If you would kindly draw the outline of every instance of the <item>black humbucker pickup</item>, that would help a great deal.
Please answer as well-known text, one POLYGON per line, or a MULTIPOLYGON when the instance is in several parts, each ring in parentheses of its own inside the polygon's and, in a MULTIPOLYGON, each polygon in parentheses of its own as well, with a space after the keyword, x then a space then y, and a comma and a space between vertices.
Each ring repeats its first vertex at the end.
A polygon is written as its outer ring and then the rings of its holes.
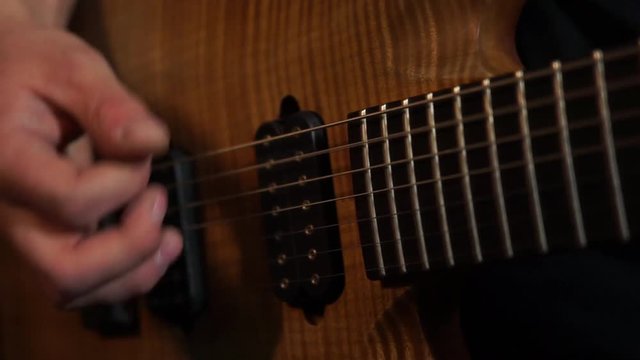
POLYGON ((343 264, 338 227, 335 201, 325 201, 335 198, 331 175, 329 154, 322 151, 328 149, 325 129, 305 131, 322 125, 322 120, 316 113, 299 111, 260 126, 256 134, 256 140, 268 140, 255 146, 257 161, 261 166, 258 173, 260 186, 263 190, 260 204, 265 214, 263 223, 268 245, 270 267, 276 295, 282 300, 293 306, 307 310, 321 310, 339 297, 344 287, 343 264))

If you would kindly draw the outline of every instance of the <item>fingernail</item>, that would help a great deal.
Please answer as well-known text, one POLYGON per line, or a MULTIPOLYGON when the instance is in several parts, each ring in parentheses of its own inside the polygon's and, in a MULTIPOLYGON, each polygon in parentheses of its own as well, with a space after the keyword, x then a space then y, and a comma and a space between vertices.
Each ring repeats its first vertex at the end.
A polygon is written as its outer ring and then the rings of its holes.
POLYGON ((156 194, 152 201, 150 212, 152 220, 156 222, 161 223, 164 219, 167 209, 167 204, 165 196, 161 194, 156 194))
POLYGON ((169 131, 165 124, 158 120, 157 121, 143 120, 129 121, 122 129, 119 135, 120 141, 125 142, 135 142, 139 143, 142 142, 146 144, 163 144, 169 141, 169 131))
POLYGON ((158 265, 164 267, 168 266, 171 263, 178 257, 182 249, 182 240, 178 234, 173 232, 167 232, 160 247, 157 252, 155 260, 158 265))

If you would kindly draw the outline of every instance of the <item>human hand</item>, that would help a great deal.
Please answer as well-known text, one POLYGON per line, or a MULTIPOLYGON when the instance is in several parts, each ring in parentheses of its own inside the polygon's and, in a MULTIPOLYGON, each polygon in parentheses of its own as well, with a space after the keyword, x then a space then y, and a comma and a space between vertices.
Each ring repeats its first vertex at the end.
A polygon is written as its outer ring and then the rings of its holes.
POLYGON ((182 238, 176 230, 161 227, 167 204, 167 195, 160 186, 148 186, 151 156, 165 151, 168 145, 168 130, 142 104, 120 84, 102 56, 79 39, 64 30, 21 22, 0 24, 0 232, 4 233, 0 240, 8 239, 42 275, 56 302, 63 307, 75 307, 98 302, 113 302, 148 291, 182 250, 182 238), (112 228, 96 231, 98 220, 124 206, 126 210, 119 225, 112 228), (69 143, 84 133, 91 144, 80 151, 66 151, 69 143), (100 160, 91 161, 91 148, 100 160))

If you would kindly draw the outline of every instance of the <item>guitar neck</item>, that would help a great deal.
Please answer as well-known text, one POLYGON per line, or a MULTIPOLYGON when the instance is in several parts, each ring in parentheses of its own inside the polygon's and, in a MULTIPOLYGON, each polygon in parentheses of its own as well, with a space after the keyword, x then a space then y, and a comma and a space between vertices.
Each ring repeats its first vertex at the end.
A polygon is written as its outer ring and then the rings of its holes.
POLYGON ((529 73, 517 73, 365 109, 350 116, 357 119, 349 123, 349 142, 356 145, 350 150, 354 189, 356 206, 367 274, 370 278, 378 279, 428 270, 559 250, 584 247, 596 243, 629 241, 639 230, 633 218, 638 214, 638 197, 633 190, 640 177, 635 169, 640 128, 637 98, 640 93, 640 60, 637 47, 613 53, 594 52, 592 57, 568 64, 554 62, 549 68, 529 73))

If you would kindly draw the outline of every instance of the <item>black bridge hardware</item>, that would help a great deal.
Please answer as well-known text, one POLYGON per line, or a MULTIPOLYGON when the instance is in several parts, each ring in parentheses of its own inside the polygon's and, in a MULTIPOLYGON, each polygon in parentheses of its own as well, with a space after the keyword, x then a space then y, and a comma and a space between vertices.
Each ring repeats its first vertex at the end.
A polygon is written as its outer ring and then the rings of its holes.
POLYGON ((198 207, 186 206, 198 200, 194 184, 189 182, 194 179, 193 161, 186 161, 187 156, 182 152, 176 149, 172 149, 166 159, 158 161, 162 163, 172 160, 173 166, 158 169, 154 171, 150 181, 167 185, 169 198, 169 207, 179 211, 168 211, 164 221, 165 225, 169 225, 180 229, 183 237, 183 251, 180 257, 170 266, 165 274, 147 296, 147 302, 150 309, 153 313, 174 324, 187 327, 204 308, 206 303, 204 253, 202 230, 189 227, 201 223, 201 215, 198 207))
MULTIPOLYGON (((185 153, 172 148, 166 157, 156 162, 164 164, 172 161, 172 166, 163 167, 154 171, 151 176, 151 182, 163 184, 168 187, 168 208, 180 211, 169 211, 164 221, 165 225, 173 226, 181 230, 184 241, 183 253, 168 269, 166 273, 146 297, 149 309, 156 315, 173 324, 184 327, 188 327, 205 305, 204 251, 201 231, 189 229, 189 225, 200 223, 200 215, 197 207, 187 207, 186 205, 197 200, 194 185, 188 182, 194 178, 192 162, 182 160, 186 158, 185 153)), ((111 337, 136 335, 139 331, 138 302, 134 299, 120 304, 91 306, 83 311, 83 320, 86 327, 97 331, 104 336, 111 337)), ((118 223, 118 214, 110 216, 101 223, 101 228, 118 223)))
MULTIPOLYGON (((344 270, 341 251, 334 251, 341 248, 338 227, 332 225, 337 223, 337 214, 334 202, 312 205, 318 202, 335 197, 331 178, 317 181, 306 181, 331 173, 329 155, 304 157, 307 154, 327 149, 326 131, 318 130, 285 137, 260 144, 255 147, 257 162, 265 165, 258 172, 260 188, 270 189, 262 193, 261 202, 262 209, 269 214, 263 218, 274 291, 278 298, 292 306, 313 312, 322 312, 324 306, 337 300, 344 287, 344 276, 334 274, 342 274, 344 270)), ((256 139, 266 139, 322 125, 322 120, 317 113, 303 111, 282 115, 281 119, 263 124, 256 133, 256 139)))

